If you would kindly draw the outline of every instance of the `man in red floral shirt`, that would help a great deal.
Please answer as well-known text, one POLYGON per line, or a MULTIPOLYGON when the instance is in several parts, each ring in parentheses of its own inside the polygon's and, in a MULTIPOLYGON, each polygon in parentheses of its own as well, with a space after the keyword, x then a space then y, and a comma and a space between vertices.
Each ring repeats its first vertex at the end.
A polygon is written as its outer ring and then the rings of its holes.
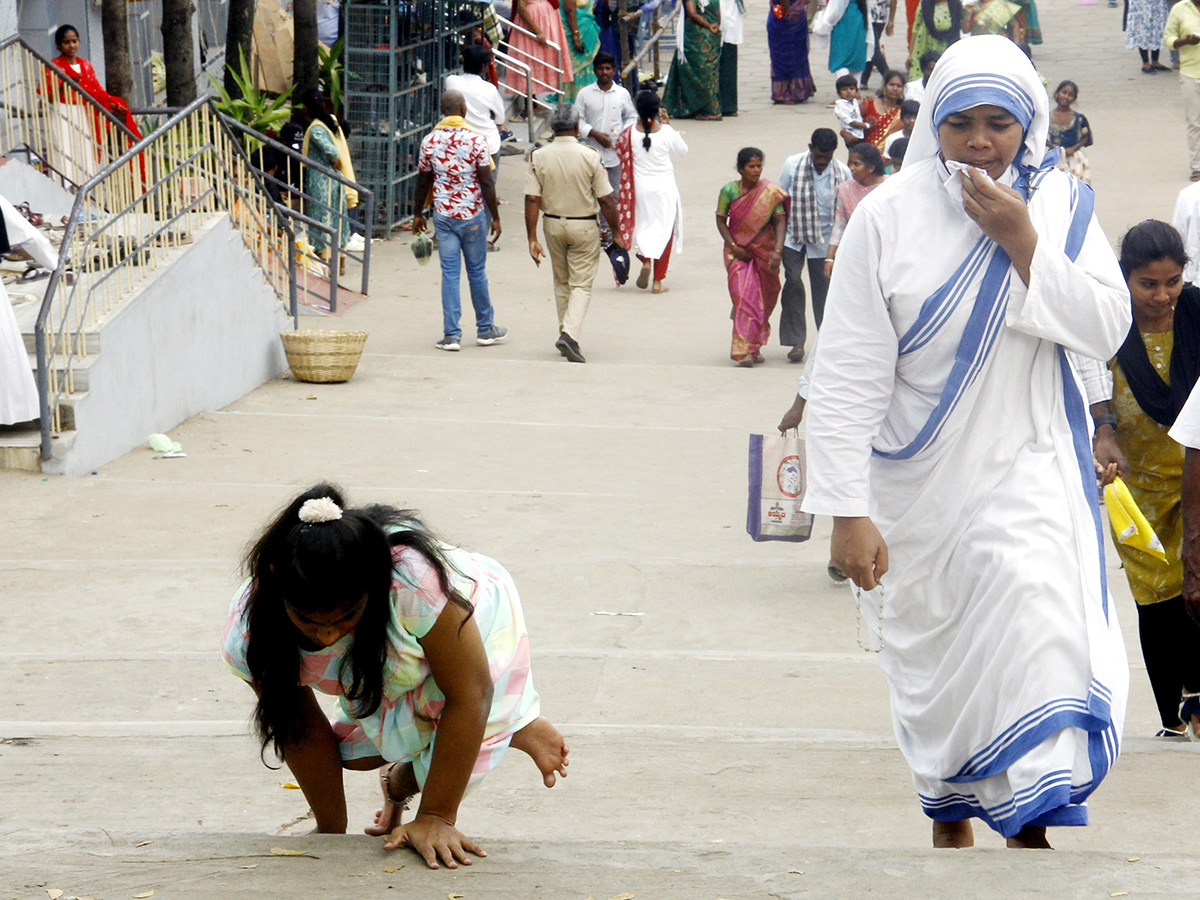
POLYGON ((443 337, 435 344, 440 350, 457 351, 461 348, 460 257, 465 262, 477 329, 476 344, 493 345, 507 338, 507 329, 495 324, 485 268, 489 231, 494 244, 501 232, 491 161, 485 137, 471 129, 465 121, 466 101, 461 92, 449 90, 442 93, 440 105, 443 118, 423 140, 420 147, 415 194, 413 234, 425 231, 424 201, 433 187, 433 221, 442 273, 443 337))

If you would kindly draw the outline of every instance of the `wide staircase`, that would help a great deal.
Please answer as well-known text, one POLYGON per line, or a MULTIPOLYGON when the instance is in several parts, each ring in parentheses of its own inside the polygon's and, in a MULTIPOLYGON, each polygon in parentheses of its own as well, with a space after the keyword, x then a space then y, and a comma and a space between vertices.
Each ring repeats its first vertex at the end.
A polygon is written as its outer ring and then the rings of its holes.
POLYGON ((33 425, 0 428, 0 466, 77 475, 86 473, 205 409, 220 408, 285 370, 278 332, 295 326, 300 301, 328 311, 338 300, 337 266, 323 266, 304 241, 320 223, 306 225, 311 207, 276 204, 267 189, 261 168, 247 155, 245 136, 236 133, 207 97, 158 120, 158 126, 142 141, 19 38, 0 42, 0 192, 21 209, 58 249, 58 265, 49 273, 10 259, 0 264, 38 383, 42 416, 33 425))

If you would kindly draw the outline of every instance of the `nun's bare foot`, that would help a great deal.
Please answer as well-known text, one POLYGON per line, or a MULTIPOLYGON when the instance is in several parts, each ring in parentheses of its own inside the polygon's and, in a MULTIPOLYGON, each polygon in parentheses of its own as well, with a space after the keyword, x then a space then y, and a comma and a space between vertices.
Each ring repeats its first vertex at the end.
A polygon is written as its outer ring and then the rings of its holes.
POLYGON ((1014 836, 1006 839, 1006 846, 1010 848, 1031 849, 1053 849, 1047 840, 1045 827, 1026 826, 1014 836))
POLYGON ((933 847, 938 848, 966 848, 974 846, 973 828, 969 819, 953 821, 933 821, 933 847))
POLYGON ((562 735, 554 725, 545 717, 539 717, 513 735, 511 746, 526 752, 533 760, 542 774, 544 783, 548 788, 553 787, 556 782, 556 776, 567 777, 566 768, 569 764, 568 755, 569 749, 562 735))
POLYGON ((383 807, 376 812, 374 823, 363 830, 366 834, 374 836, 387 836, 397 827, 401 825, 402 813, 407 808, 408 802, 419 790, 411 763, 389 765, 381 771, 381 785, 383 789, 383 807))

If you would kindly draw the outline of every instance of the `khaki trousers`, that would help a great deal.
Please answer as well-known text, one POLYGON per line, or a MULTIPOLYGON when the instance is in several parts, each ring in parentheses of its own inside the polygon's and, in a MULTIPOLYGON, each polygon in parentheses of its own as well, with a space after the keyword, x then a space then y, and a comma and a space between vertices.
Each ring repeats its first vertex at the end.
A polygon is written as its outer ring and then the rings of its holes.
POLYGON ((1200 80, 1180 74, 1180 80, 1181 90, 1184 103, 1190 170, 1192 175, 1200 174, 1200 80))
POLYGON ((544 217, 543 226, 547 253, 551 261, 554 283, 554 291, 560 331, 579 341, 581 334, 582 324, 590 303, 592 286, 597 273, 600 253, 600 241, 595 219, 570 220, 544 217))

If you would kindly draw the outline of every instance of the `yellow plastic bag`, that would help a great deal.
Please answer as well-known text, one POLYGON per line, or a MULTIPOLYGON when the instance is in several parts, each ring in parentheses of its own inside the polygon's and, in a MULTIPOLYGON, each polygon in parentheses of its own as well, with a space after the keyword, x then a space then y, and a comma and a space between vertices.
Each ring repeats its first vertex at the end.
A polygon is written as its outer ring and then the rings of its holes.
POLYGON ((1104 488, 1104 498, 1115 539, 1119 542, 1143 551, 1163 561, 1166 557, 1163 545, 1136 504, 1126 484, 1118 477, 1104 488))

